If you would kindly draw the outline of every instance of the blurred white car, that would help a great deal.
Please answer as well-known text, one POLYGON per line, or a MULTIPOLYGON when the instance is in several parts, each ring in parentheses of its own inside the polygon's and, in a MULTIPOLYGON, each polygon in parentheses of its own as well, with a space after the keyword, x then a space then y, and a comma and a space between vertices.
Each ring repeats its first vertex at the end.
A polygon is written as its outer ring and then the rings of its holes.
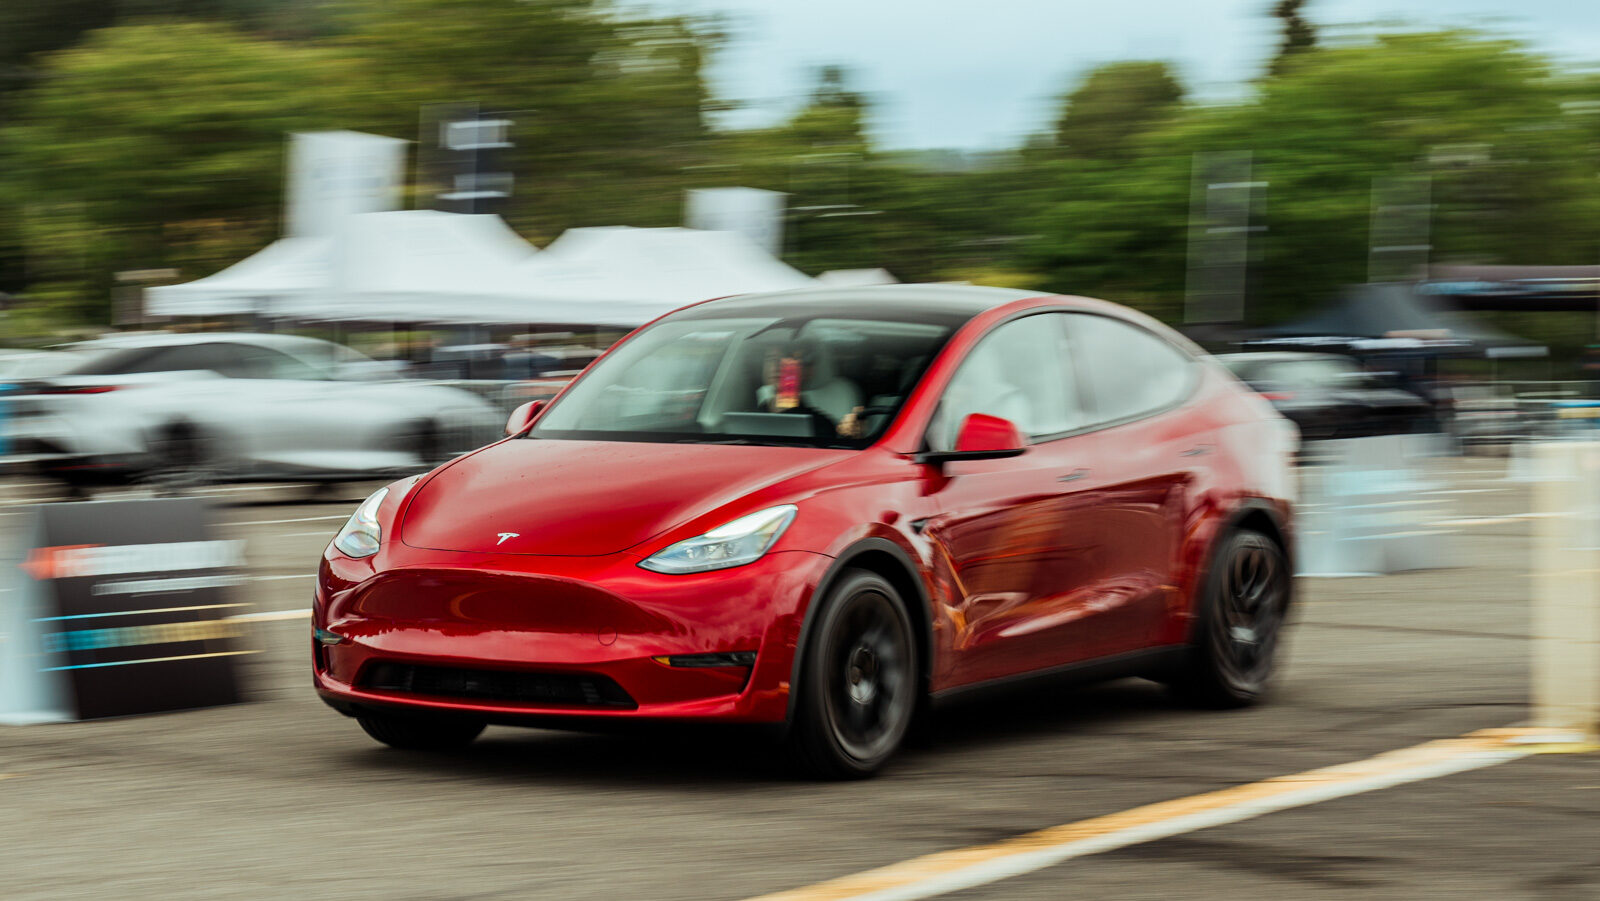
POLYGON ((498 437, 503 415, 472 393, 442 385, 396 379, 392 369, 343 346, 311 338, 266 334, 145 334, 114 335, 70 347, 81 359, 63 375, 22 381, 10 398, 12 452, 34 456, 42 471, 78 484, 142 479, 177 487, 217 481, 264 480, 318 481, 381 477, 423 470, 498 437))

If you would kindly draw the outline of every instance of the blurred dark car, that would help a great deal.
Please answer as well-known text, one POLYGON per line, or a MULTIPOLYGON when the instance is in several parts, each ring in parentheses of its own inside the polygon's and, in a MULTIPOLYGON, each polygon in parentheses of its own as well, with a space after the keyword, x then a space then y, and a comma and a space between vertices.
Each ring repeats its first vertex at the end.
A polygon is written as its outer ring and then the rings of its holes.
POLYGON ((524 347, 501 343, 466 344, 435 347, 427 361, 414 367, 414 374, 429 378, 464 381, 513 381, 539 379, 554 375, 568 378, 580 371, 600 353, 596 349, 575 346, 524 347))
POLYGON ((1298 426, 1306 440, 1359 437, 1420 431, 1434 419, 1432 406, 1416 394, 1385 385, 1378 377, 1362 369, 1355 361, 1339 355, 1292 352, 1259 352, 1217 355, 1218 360, 1298 426))
POLYGON ((502 381, 528 377, 525 366, 521 370, 507 357, 514 351, 509 345, 496 343, 453 345, 435 348, 427 361, 416 367, 414 373, 427 378, 450 380, 479 380, 502 381))

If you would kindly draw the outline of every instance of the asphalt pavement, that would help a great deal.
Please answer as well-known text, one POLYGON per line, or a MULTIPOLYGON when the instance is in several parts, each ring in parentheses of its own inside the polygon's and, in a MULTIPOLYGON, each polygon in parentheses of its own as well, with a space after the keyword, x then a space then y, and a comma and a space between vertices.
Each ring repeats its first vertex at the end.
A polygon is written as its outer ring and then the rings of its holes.
MULTIPOLYGON (((1469 458, 1433 461, 1447 485, 1432 509, 1454 525, 1457 567, 1383 577, 1304 580, 1280 686, 1267 704, 1223 714, 1180 708, 1151 683, 1129 680, 1091 688, 1029 690, 942 712, 925 740, 870 782, 818 783, 790 779, 760 744, 740 736, 694 730, 637 736, 598 736, 493 727, 466 752, 425 756, 384 749, 319 701, 309 687, 307 621, 296 617, 253 624, 257 654, 243 658, 249 702, 230 707, 72 724, 0 728, 0 898, 331 899, 737 899, 794 888, 928 854, 1389 751, 1526 718, 1528 569, 1527 487, 1503 481, 1500 461, 1469 458)), ((1300 808, 1091 856, 948 896, 954 898, 1600 898, 1600 756, 1552 754, 1300 808)), ((319 551, 368 486, 307 500, 304 488, 242 486, 219 495, 225 530, 247 540, 251 580, 241 592, 258 613, 306 608, 319 551)), ((16 479, 0 482, 0 538, 15 538, 23 502, 48 496, 47 488, 16 479)))

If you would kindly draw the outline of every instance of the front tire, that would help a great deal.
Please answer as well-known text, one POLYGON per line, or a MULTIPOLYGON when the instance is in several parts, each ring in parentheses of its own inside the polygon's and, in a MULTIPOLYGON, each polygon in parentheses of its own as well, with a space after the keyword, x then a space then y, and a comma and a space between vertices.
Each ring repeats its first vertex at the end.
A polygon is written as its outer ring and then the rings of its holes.
POLYGON ((1255 703, 1264 693, 1275 669, 1276 653, 1290 597, 1290 578, 1286 557, 1278 543, 1258 531, 1243 528, 1226 536, 1218 549, 1199 601, 1194 635, 1183 665, 1166 681, 1170 689, 1184 701, 1211 708, 1237 708, 1255 703))
POLYGON ((404 750, 444 751, 462 748, 474 741, 485 728, 484 722, 473 720, 371 712, 358 714, 357 720, 364 731, 372 738, 391 747, 404 750))
POLYGON ((874 573, 856 569, 845 573, 820 602, 812 635, 805 648, 789 744, 790 756, 801 771, 813 777, 836 779, 863 778, 874 774, 898 749, 910 726, 920 690, 917 645, 905 605, 891 584, 874 573))
POLYGON ((417 458, 417 464, 423 472, 429 471, 450 460, 453 456, 447 448, 445 431, 437 421, 427 420, 415 424, 409 429, 408 441, 417 458))

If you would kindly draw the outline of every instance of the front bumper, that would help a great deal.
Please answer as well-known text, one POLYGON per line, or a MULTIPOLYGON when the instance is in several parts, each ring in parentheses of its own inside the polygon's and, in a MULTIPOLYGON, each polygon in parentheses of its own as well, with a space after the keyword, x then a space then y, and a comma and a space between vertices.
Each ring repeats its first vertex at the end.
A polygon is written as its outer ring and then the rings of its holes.
POLYGON ((8 453, 16 458, 28 460, 28 468, 40 473, 74 482, 113 484, 123 482, 149 462, 142 448, 121 437, 111 428, 103 435, 88 432, 67 418, 46 412, 33 411, 21 405, 27 398, 13 402, 18 405, 15 414, 4 424, 8 453))
POLYGON ((323 559, 313 610, 314 627, 333 644, 313 639, 315 686, 326 702, 347 714, 370 706, 471 715, 497 722, 671 720, 781 723, 786 717, 794 655, 807 605, 832 561, 824 555, 800 551, 774 552, 747 566, 701 574, 668 576, 639 569, 637 556, 565 557, 424 551, 388 543, 373 559, 351 560, 330 549, 323 559), (656 658, 756 651, 752 666, 680 666, 656 658))

